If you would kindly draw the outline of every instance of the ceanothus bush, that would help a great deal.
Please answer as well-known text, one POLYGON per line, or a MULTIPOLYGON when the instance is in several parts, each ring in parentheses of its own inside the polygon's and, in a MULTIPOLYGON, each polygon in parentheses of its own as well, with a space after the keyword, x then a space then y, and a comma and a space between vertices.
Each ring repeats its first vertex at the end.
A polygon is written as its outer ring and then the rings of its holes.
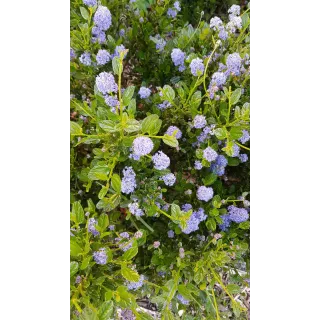
POLYGON ((109 1, 84 0, 71 2, 70 86, 71 116, 71 168, 70 263, 71 319, 154 319, 143 306, 142 299, 148 299, 161 319, 245 319, 248 311, 243 292, 247 291, 249 274, 249 240, 250 212, 249 182, 250 156, 250 69, 249 6, 232 5, 222 16, 205 10, 200 14, 194 1, 189 4, 200 21, 196 24, 186 20, 187 12, 186 1, 167 1, 143 0, 109 1))

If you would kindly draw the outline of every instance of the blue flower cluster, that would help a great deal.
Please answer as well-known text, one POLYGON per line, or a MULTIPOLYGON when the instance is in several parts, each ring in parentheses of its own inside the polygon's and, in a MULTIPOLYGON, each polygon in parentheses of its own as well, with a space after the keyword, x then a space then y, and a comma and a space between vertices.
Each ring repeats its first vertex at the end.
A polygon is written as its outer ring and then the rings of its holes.
POLYGON ((228 162, 226 158, 222 155, 218 155, 215 162, 212 164, 211 165, 211 171, 219 176, 222 176, 225 172, 225 167, 227 166, 228 162))
POLYGON ((158 151, 157 153, 152 156, 152 160, 154 164, 154 168, 158 170, 163 170, 169 167, 170 163, 170 158, 165 154, 161 151, 158 151))
POLYGON ((141 287, 143 286, 143 282, 145 278, 144 275, 140 275, 140 277, 138 281, 136 282, 129 282, 127 283, 127 287, 129 290, 133 290, 135 291, 141 287))
POLYGON ((113 92, 117 92, 118 88, 118 86, 115 81, 114 76, 110 73, 105 72, 101 72, 96 78, 96 85, 99 91, 103 94, 109 93, 109 94, 113 92))
POLYGON ((201 161, 197 160, 196 160, 194 164, 194 168, 197 170, 201 170, 203 166, 202 165, 201 161))
POLYGON ((111 56, 109 52, 107 50, 101 49, 100 49, 97 54, 96 57, 97 65, 104 65, 111 60, 111 56))
POLYGON ((167 234, 168 234, 168 238, 174 238, 175 233, 174 232, 173 230, 169 230, 167 234))
POLYGON ((145 87, 141 87, 138 93, 139 94, 141 99, 145 99, 149 97, 151 95, 151 91, 150 89, 145 87))
POLYGON ((181 72, 185 70, 184 59, 185 61, 185 53, 181 50, 177 48, 176 48, 172 50, 171 57, 173 62, 176 67, 179 67, 179 71, 181 72))
POLYGON ((144 215, 144 214, 143 210, 139 208, 139 204, 137 202, 133 202, 128 205, 129 212, 134 215, 136 216, 140 216, 144 215))
POLYGON ((91 7, 95 6, 97 4, 97 0, 83 0, 83 3, 88 6, 91 7))
POLYGON ((119 238, 115 238, 116 243, 117 242, 120 242, 119 247, 121 247, 121 250, 125 252, 132 247, 132 242, 127 243, 129 244, 123 245, 126 243, 122 241, 125 240, 123 239, 130 240, 130 236, 127 232, 123 232, 119 234, 120 237, 119 238))
MULTIPOLYGON (((187 222, 187 227, 184 229, 182 229, 182 232, 186 234, 190 234, 190 233, 195 231, 199 229, 199 223, 207 219, 207 214, 206 216, 203 208, 199 208, 198 211, 194 211, 190 217, 187 222)), ((187 210, 182 210, 184 211, 188 211, 193 208, 192 207, 187 210)))
POLYGON ((182 133, 180 129, 178 127, 174 126, 170 126, 165 133, 166 134, 170 135, 170 136, 174 135, 175 130, 176 131, 175 135, 176 139, 180 139, 182 137, 182 133))
POLYGON ((180 294, 179 295, 178 293, 177 298, 180 302, 180 303, 185 305, 189 305, 189 303, 190 301, 186 299, 180 294))
POLYGON ((169 186, 173 186, 176 180, 176 178, 174 174, 172 173, 168 173, 170 174, 167 174, 161 177, 162 180, 164 181, 165 185, 169 186))
POLYGON ((106 39, 105 31, 107 31, 110 27, 112 22, 111 21, 112 19, 111 14, 108 8, 100 5, 97 9, 93 18, 94 23, 94 27, 92 29, 92 36, 93 34, 92 40, 93 42, 104 43, 106 39))
POLYGON ((248 131, 246 130, 242 130, 243 135, 238 140, 243 144, 250 140, 250 135, 248 131))
POLYGON ((134 139, 133 144, 133 153, 137 156, 143 156, 149 154, 152 150, 154 146, 153 142, 150 138, 146 137, 138 137, 134 139))
POLYGON ((245 221, 248 220, 249 216, 247 210, 243 208, 239 208, 233 205, 232 205, 228 207, 228 211, 229 215, 231 221, 233 221, 237 223, 240 223, 245 221))
POLYGON ((193 124, 194 128, 200 129, 205 127, 207 123, 206 118, 205 116, 201 115, 196 115, 193 121, 193 124))
POLYGON ((241 163, 247 162, 248 160, 248 155, 246 154, 239 154, 238 158, 240 159, 241 163))
POLYGON ((197 191, 197 198, 200 200, 207 202, 211 199, 213 198, 214 192, 212 188, 210 187, 200 186, 197 191))
POLYGON ((160 110, 164 110, 170 107, 171 105, 171 103, 170 102, 165 100, 166 101, 164 101, 160 104, 157 105, 157 106, 160 110))
POLYGON ((203 158, 210 162, 212 162, 216 160, 218 156, 217 152, 210 147, 208 147, 204 150, 203 151, 203 158))
POLYGON ((242 61, 240 56, 239 53, 235 52, 236 53, 230 54, 227 58, 226 64, 227 66, 228 72, 237 76, 241 75, 240 74, 240 72, 242 61))
POLYGON ((105 248, 100 248, 102 249, 98 249, 100 250, 93 253, 93 257, 96 263, 101 265, 105 265, 107 261, 107 257, 106 255, 105 248))
POLYGON ((98 236, 100 234, 99 231, 96 230, 95 226, 97 223, 97 222, 94 218, 90 218, 88 224, 88 230, 91 234, 92 233, 93 236, 98 236))
POLYGON ((73 48, 70 48, 70 60, 71 60, 75 58, 76 58, 76 56, 75 52, 73 48))
POLYGON ((123 177, 121 181, 121 189, 122 193, 128 194, 133 192, 137 185, 136 184, 136 178, 135 180, 136 175, 132 167, 125 167, 123 170, 123 177))
POLYGON ((79 59, 81 63, 87 66, 90 66, 91 64, 91 59, 90 54, 89 52, 85 52, 82 54, 81 55, 79 59))
POLYGON ((181 11, 181 9, 179 1, 176 1, 173 8, 169 8, 167 12, 167 16, 170 17, 174 18, 178 15, 176 14, 181 11))
POLYGON ((202 75, 204 71, 204 67, 203 60, 198 58, 196 58, 192 60, 190 64, 190 67, 192 75, 196 76, 200 76, 202 75))

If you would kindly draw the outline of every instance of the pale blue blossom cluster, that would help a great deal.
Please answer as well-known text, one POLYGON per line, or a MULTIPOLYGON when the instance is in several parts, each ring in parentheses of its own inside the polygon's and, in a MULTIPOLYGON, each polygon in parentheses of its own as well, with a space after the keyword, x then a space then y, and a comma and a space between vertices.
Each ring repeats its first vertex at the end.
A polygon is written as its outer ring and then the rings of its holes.
MULTIPOLYGON (((112 58, 116 57, 120 57, 120 52, 124 51, 127 49, 123 46, 125 45, 120 44, 122 45, 116 46, 116 47, 112 56, 112 58)), ((124 59, 126 57, 128 52, 127 51, 124 55, 124 59)))
POLYGON ((173 8, 169 8, 167 12, 167 16, 170 17, 174 18, 178 15, 176 14, 181 11, 180 3, 179 1, 175 1, 174 6, 173 8))
POLYGON ((122 240, 130 240, 130 237, 128 233, 127 232, 123 232, 118 235, 120 236, 119 238, 115 238, 115 241, 119 243, 119 247, 120 247, 122 251, 126 252, 128 250, 132 247, 132 242, 128 242, 127 245, 125 241, 122 240))
POLYGON ((112 22, 111 21, 112 19, 111 14, 108 8, 100 5, 97 9, 94 15, 93 21, 94 21, 95 26, 101 30, 105 31, 109 29, 110 27, 112 22))
POLYGON ((212 164, 211 165, 211 171, 216 174, 216 175, 221 176, 225 173, 225 167, 227 166, 228 162, 226 158, 222 155, 218 155, 215 162, 212 164))
POLYGON ((207 202, 211 199, 213 198, 214 192, 212 188, 210 187, 200 186, 197 191, 197 198, 200 200, 207 202))
POLYGON ((189 305, 189 303, 190 301, 186 299, 180 294, 179 295, 178 293, 177 298, 180 302, 180 303, 185 305, 189 305))
POLYGON ((99 235, 99 231, 96 230, 95 225, 97 225, 97 221, 93 218, 90 218, 88 224, 88 230, 91 234, 92 233, 93 236, 97 236, 99 235))
POLYGON ((229 214, 224 214, 226 215, 222 215, 221 218, 223 222, 220 225, 219 223, 219 228, 223 231, 225 231, 230 227, 231 223, 230 217, 229 214))
POLYGON ((132 167, 125 167, 123 170, 123 177, 121 183, 121 189, 122 193, 128 194, 133 192, 137 185, 136 184, 136 178, 135 180, 136 175, 132 167))
POLYGON ((209 135, 214 135, 214 130, 215 126, 213 123, 212 125, 204 127, 202 132, 201 133, 197 138, 198 143, 195 144, 198 145, 201 143, 205 142, 208 138, 209 135))
POLYGON ((145 87, 141 87, 138 93, 139 94, 141 99, 145 99, 149 97, 151 95, 151 91, 150 89, 145 87))
POLYGON ((248 220, 249 216, 247 210, 243 208, 239 208, 233 205, 232 205, 228 207, 228 211, 229 215, 231 221, 238 223, 240 223, 248 220))
MULTIPOLYGON (((190 217, 187 221, 187 225, 186 228, 182 229, 182 232, 186 234, 190 234, 190 233, 195 231, 199 229, 199 224, 203 221, 207 219, 207 214, 206 216, 203 208, 199 208, 198 211, 194 211, 190 217)), ((182 210, 184 211, 188 211, 193 208, 191 208, 187 210, 182 210)))
POLYGON ((162 52, 164 49, 166 45, 166 41, 162 38, 161 37, 158 33, 155 37, 156 41, 156 50, 159 50, 157 51, 162 52))
POLYGON ((228 71, 228 72, 237 76, 240 75, 241 64, 242 62, 241 58, 239 54, 239 53, 236 52, 228 55, 226 63, 228 71))
POLYGON ((105 248, 101 248, 101 249, 98 250, 100 251, 96 251, 93 253, 93 257, 96 263, 101 265, 105 265, 107 261, 107 257, 106 255, 105 248))
POLYGON ((108 62, 110 61, 111 57, 110 53, 106 50, 102 49, 100 49, 97 54, 96 57, 97 65, 104 65, 108 62))
POLYGON ((207 148, 203 150, 203 158, 210 162, 212 162, 216 160, 218 156, 217 152, 210 147, 207 147, 207 148))
POLYGON ((196 115, 193 121, 193 127, 199 129, 204 128, 206 125, 207 124, 206 117, 202 115, 196 115))
POLYGON ((197 160, 196 160, 194 164, 194 168, 197 170, 201 170, 203 166, 202 165, 201 161, 197 160))
POLYGON ((173 186, 176 180, 176 178, 174 174, 172 173, 168 173, 170 174, 167 174, 161 177, 162 180, 164 181, 165 185, 169 186, 173 186))
POLYGON ((179 71, 181 71, 181 72, 185 70, 184 59, 185 61, 185 53, 181 50, 177 48, 175 48, 172 50, 171 57, 173 62, 176 67, 179 67, 179 71))
POLYGON ((128 205, 129 212, 134 215, 136 216, 140 216, 144 215, 144 214, 143 210, 139 208, 139 204, 137 202, 133 202, 128 205))
POLYGON ((149 154, 152 150, 154 146, 153 141, 148 137, 138 137, 134 139, 133 144, 133 154, 137 156, 143 156, 149 154))
POLYGON ((116 107, 120 105, 120 104, 117 98, 113 96, 109 96, 107 93, 105 96, 105 101, 107 105, 111 107, 111 111, 115 113, 116 111, 116 107))
POLYGON ((175 233, 174 232, 173 230, 169 230, 167 234, 168 234, 168 238, 174 238, 175 233))
POLYGON ((138 281, 136 282, 127 282, 127 287, 129 290, 133 290, 135 291, 141 287, 143 286, 143 282, 145 278, 144 275, 140 275, 140 277, 138 281))
POLYGON ((170 107, 171 105, 171 103, 170 102, 165 100, 166 101, 161 102, 163 103, 157 105, 158 108, 163 111, 164 110, 170 107))
POLYGON ((118 86, 115 81, 114 76, 110 73, 105 72, 101 72, 96 78, 96 85, 99 91, 103 94, 109 94, 113 92, 117 92, 118 88, 118 86))
POLYGON ((196 58, 192 60, 190 64, 190 67, 192 75, 196 76, 200 76, 202 75, 204 71, 204 67, 203 60, 199 58, 196 58))
POLYGON ((76 58, 76 56, 75 52, 73 48, 70 48, 70 60, 71 60, 75 58, 76 58))
POLYGON ((158 151, 157 153, 152 156, 152 160, 154 164, 154 168, 158 170, 163 170, 169 167, 170 163, 170 158, 165 154, 161 151, 158 151))
POLYGON ((83 0, 83 3, 88 6, 91 7, 95 6, 97 4, 97 0, 83 0))
POLYGON ((250 140, 250 135, 248 131, 246 130, 242 130, 243 135, 238 140, 243 144, 250 140))
POLYGON ((218 35, 221 40, 226 40, 228 38, 228 34, 227 31, 226 31, 222 21, 220 18, 215 16, 210 21, 210 28, 214 29, 216 31, 220 33, 218 35))
POLYGON ((173 135, 177 138, 175 139, 180 139, 182 137, 182 133, 180 129, 178 127, 174 126, 170 126, 165 133, 166 134, 170 135, 171 136, 173 135), (175 135, 174 133, 175 131, 175 135))
POLYGON ((249 161, 248 160, 248 155, 246 154, 239 154, 238 158, 239 158, 242 163, 249 161))
POLYGON ((238 157, 240 153, 240 147, 238 145, 234 144, 233 147, 232 153, 231 157, 238 157))
POLYGON ((82 54, 81 55, 79 59, 81 63, 87 66, 90 66, 91 64, 91 59, 90 54, 89 52, 85 52, 82 54))

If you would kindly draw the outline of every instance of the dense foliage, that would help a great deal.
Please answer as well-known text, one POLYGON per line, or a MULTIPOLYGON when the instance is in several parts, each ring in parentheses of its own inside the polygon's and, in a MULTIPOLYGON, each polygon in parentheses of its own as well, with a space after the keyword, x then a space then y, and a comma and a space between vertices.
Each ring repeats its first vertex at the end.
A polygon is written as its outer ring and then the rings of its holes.
POLYGON ((191 25, 182 14, 184 2, 164 0, 100 0, 72 0, 71 5, 71 222, 71 262, 70 266, 71 286, 71 319, 154 319, 140 305, 145 298, 164 319, 248 319, 248 309, 244 290, 249 284, 249 121, 250 68, 249 47, 249 6, 232 5, 225 14, 226 21, 214 15, 209 19, 204 19, 208 13, 199 12, 196 25, 191 25))

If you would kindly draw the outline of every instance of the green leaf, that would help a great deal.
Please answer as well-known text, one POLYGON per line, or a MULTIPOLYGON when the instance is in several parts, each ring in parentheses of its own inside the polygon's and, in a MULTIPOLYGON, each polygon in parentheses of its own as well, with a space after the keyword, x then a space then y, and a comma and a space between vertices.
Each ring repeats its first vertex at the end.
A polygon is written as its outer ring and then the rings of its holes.
POLYGON ((122 73, 123 69, 122 64, 120 62, 120 58, 116 56, 112 60, 112 65, 114 73, 114 74, 118 75, 122 73))
POLYGON ((233 140, 237 140, 242 137, 243 134, 242 129, 243 128, 237 127, 232 127, 230 131, 230 138, 233 140))
POLYGON ((135 119, 128 119, 126 123, 126 128, 125 126, 124 131, 125 131, 129 133, 138 131, 141 129, 141 125, 140 122, 135 119))
POLYGON ((82 135, 82 129, 79 124, 73 121, 71 121, 70 124, 70 134, 73 135, 82 135))
POLYGON ((136 112, 136 101, 135 99, 131 99, 127 109, 128 113, 130 116, 134 116, 134 115, 136 112))
POLYGON ((227 132, 226 128, 222 127, 224 128, 219 128, 214 131, 215 134, 218 139, 221 140, 226 139, 227 137, 228 132, 227 132))
POLYGON ((113 174, 112 178, 111 179, 111 186, 119 195, 121 192, 121 180, 119 175, 117 174, 113 174))
POLYGON ((112 317, 113 313, 113 301, 106 301, 102 303, 98 311, 98 316, 99 320, 107 320, 112 317))
POLYGON ((179 144, 177 139, 173 136, 171 136, 167 134, 165 134, 162 139, 164 143, 172 147, 178 147, 179 144))
POLYGON ((242 222, 239 224, 239 228, 242 229, 246 230, 250 228, 250 222, 248 221, 244 221, 246 222, 242 222))
POLYGON ((192 96, 190 100, 190 105, 193 110, 197 110, 197 107, 200 105, 201 101, 201 95, 202 97, 201 91, 196 91, 192 96))
POLYGON ((99 320, 97 314, 91 309, 87 307, 86 307, 80 315, 79 318, 81 320, 99 320))
POLYGON ((135 87, 136 86, 130 86, 126 88, 124 92, 122 97, 123 105, 124 106, 130 105, 129 104, 134 93, 135 87))
POLYGON ((186 286, 187 285, 178 285, 178 292, 186 298, 190 300, 194 299, 193 298, 193 295, 192 297, 191 293, 186 286))
POLYGON ((217 175, 213 173, 210 173, 203 179, 202 180, 205 186, 211 185, 212 184, 216 181, 217 177, 217 175))
POLYGON ((108 227, 109 223, 109 218, 107 214, 103 213, 99 216, 98 220, 98 224, 99 230, 98 229, 98 228, 96 229, 101 232, 102 232, 108 227))
POLYGON ((137 255, 138 251, 138 248, 139 247, 135 246, 131 248, 126 251, 123 256, 122 256, 124 260, 130 260, 137 255))
POLYGON ((209 214, 211 216, 219 216, 219 210, 216 208, 215 208, 211 210, 210 209, 209 214))
POLYGON ((89 16, 89 14, 87 10, 83 7, 80 7, 80 11, 82 16, 85 20, 88 20, 89 16))
POLYGON ((241 96, 241 88, 240 88, 236 89, 236 90, 232 92, 230 99, 230 101, 231 105, 232 105, 236 104, 239 100, 241 96))
POLYGON ((135 271, 123 265, 121 268, 121 273, 124 278, 129 281, 134 282, 138 282, 139 280, 139 274, 135 271))
POLYGON ((238 285, 234 284, 228 284, 226 287, 229 293, 231 294, 235 294, 240 292, 241 290, 241 289, 238 285))
POLYGON ((157 134, 160 129, 162 122, 159 118, 159 116, 155 114, 152 114, 142 120, 141 125, 142 134, 143 133, 150 133, 148 134, 153 135, 157 134))
POLYGON ((80 268, 82 270, 86 269, 88 266, 90 262, 91 258, 91 256, 89 256, 83 260, 81 265, 80 268))
POLYGON ((72 240, 71 239, 70 246, 70 252, 71 256, 77 256, 84 251, 82 249, 76 241, 72 240))
POLYGON ((79 265, 78 266, 78 262, 74 261, 73 261, 71 262, 70 263, 70 277, 71 277, 77 273, 79 265))
POLYGON ((169 101, 173 101, 175 97, 175 93, 171 86, 167 85, 166 84, 163 88, 162 93, 163 93, 163 97, 164 99, 169 101))
POLYGON ((214 219, 213 218, 209 218, 206 222, 206 225, 209 230, 214 231, 216 230, 216 223, 214 219))
POLYGON ((117 132, 119 130, 116 126, 116 123, 114 121, 110 120, 104 120, 100 122, 99 125, 104 131, 109 132, 117 132))
POLYGON ((95 166, 90 170, 88 174, 88 178, 91 180, 108 180, 108 177, 110 170, 106 165, 102 166, 103 165, 99 165, 95 166))
POLYGON ((84 211, 81 205, 80 201, 76 201, 78 202, 74 202, 72 206, 72 215, 75 216, 75 222, 79 224, 83 222, 84 220, 84 211))
POLYGON ((109 186, 103 186, 100 191, 98 195, 98 198, 101 200, 107 193, 109 189, 109 186))

